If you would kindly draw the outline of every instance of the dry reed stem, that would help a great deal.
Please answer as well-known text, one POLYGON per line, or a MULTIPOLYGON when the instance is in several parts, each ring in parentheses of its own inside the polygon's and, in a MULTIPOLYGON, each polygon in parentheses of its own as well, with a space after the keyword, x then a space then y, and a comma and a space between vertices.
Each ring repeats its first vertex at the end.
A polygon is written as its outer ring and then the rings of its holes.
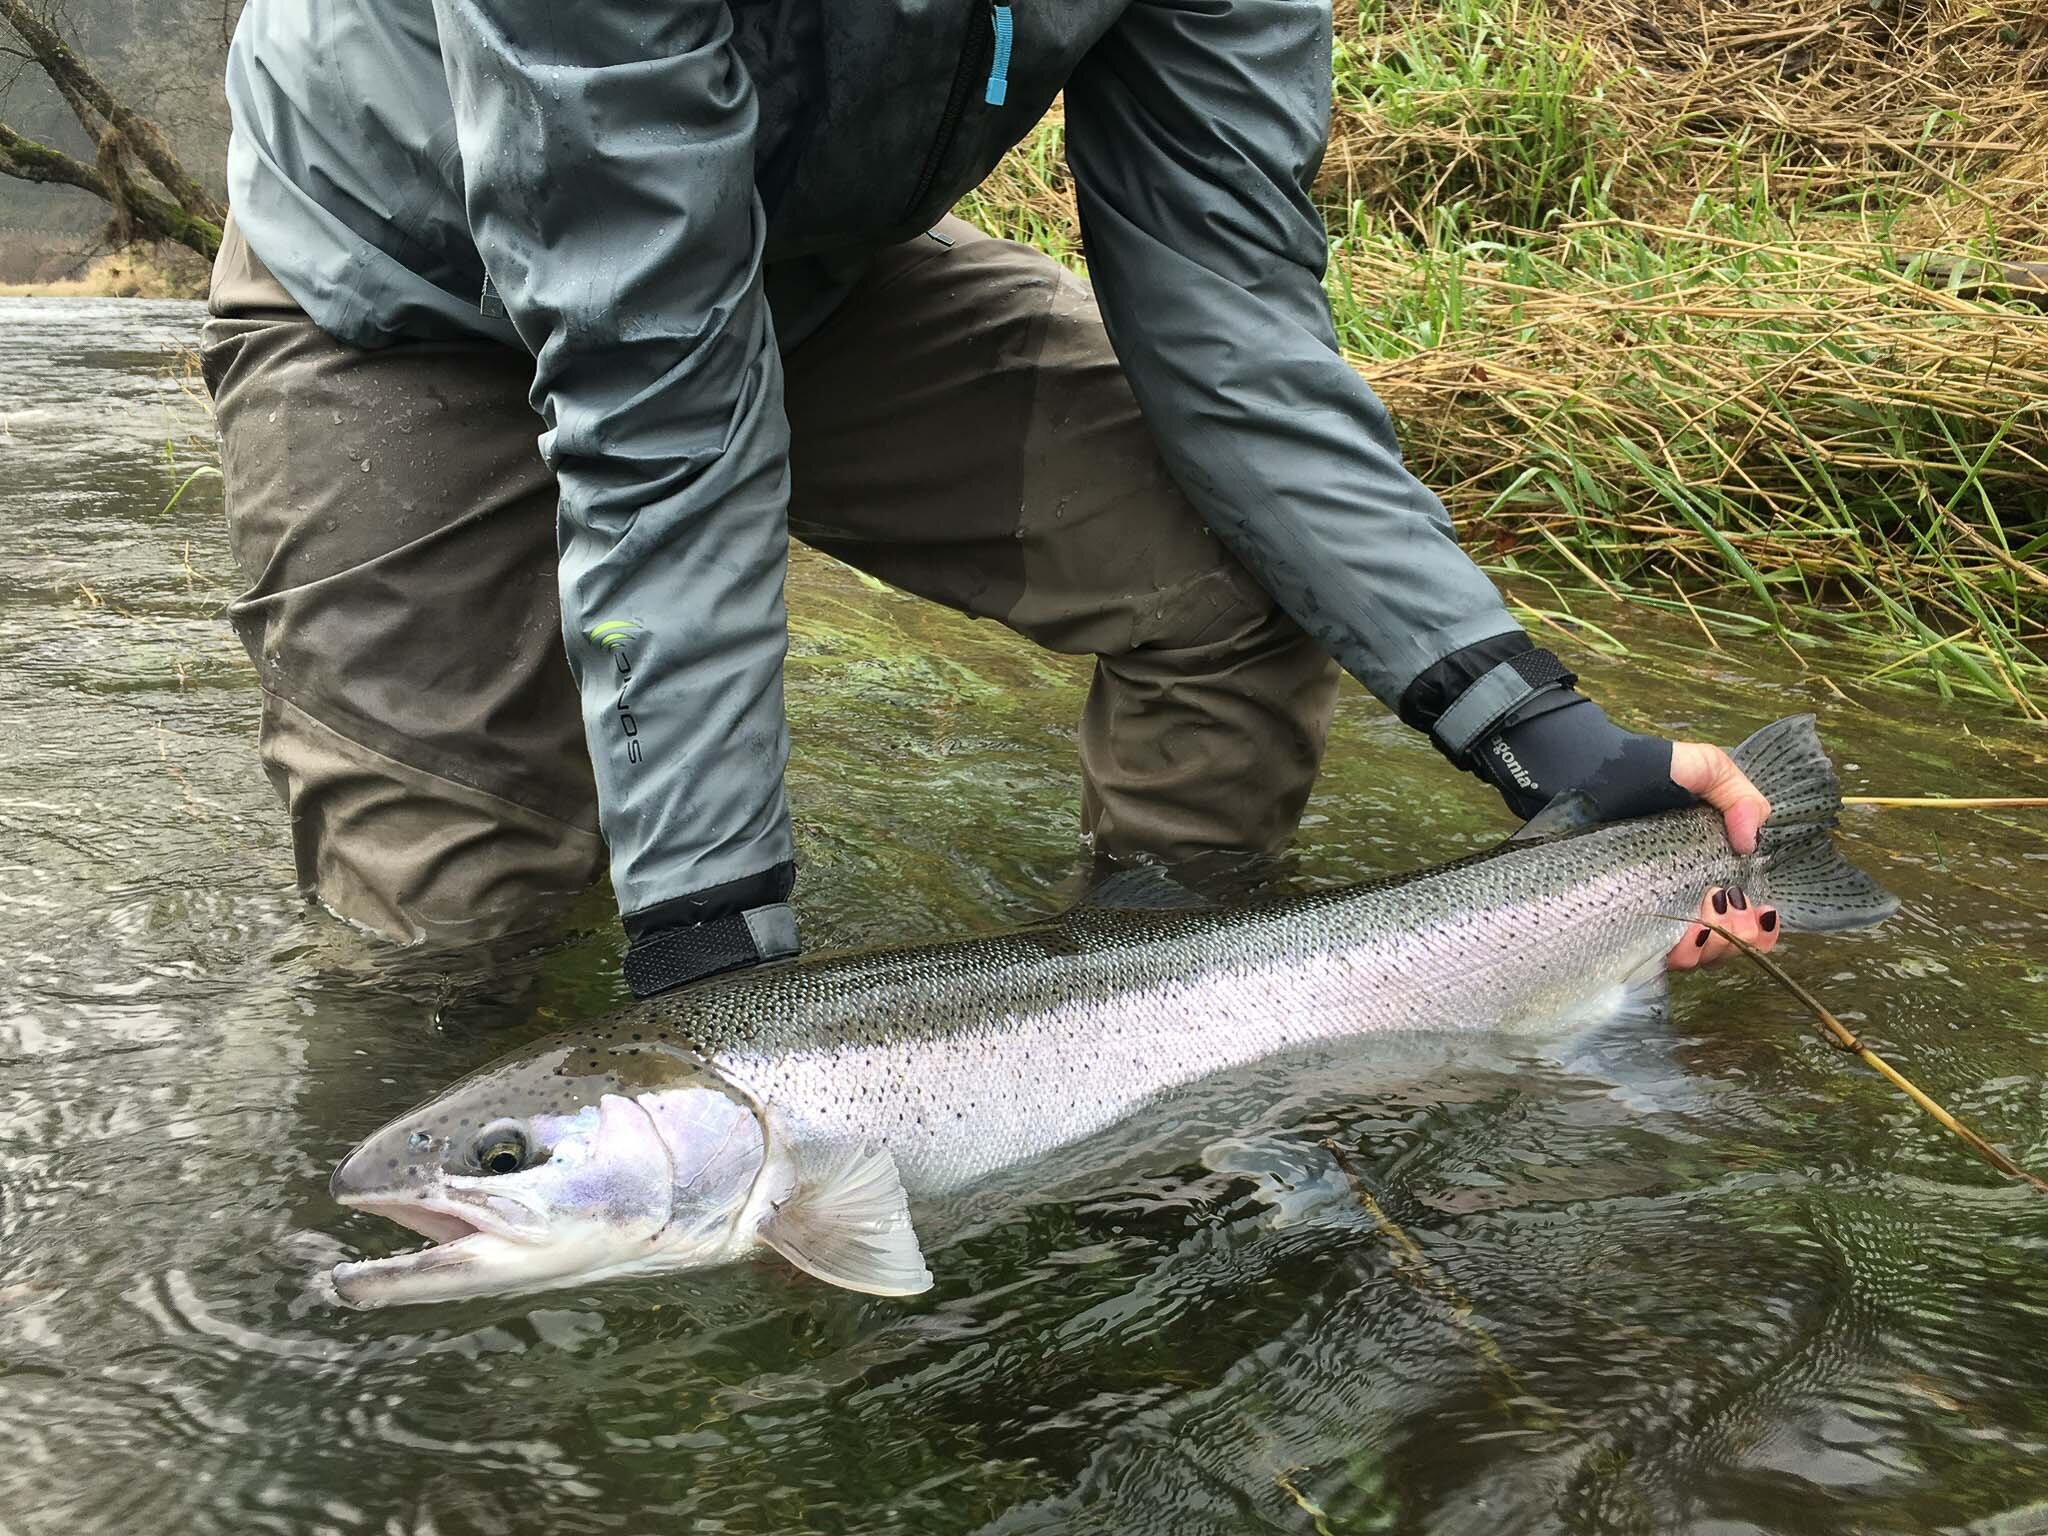
POLYGON ((1380 1204, 1342 1147, 1332 1138, 1323 1138, 1319 1144, 1331 1154, 1357 1199, 1404 1263, 1399 1266, 1410 1278, 1411 1286, 1433 1298, 1444 1310, 1454 1327, 1470 1340, 1477 1353, 1493 1367, 1511 1390, 1511 1402, 1539 1407, 1551 1428, 1563 1420, 1554 1407, 1533 1391, 1488 1330, 1473 1318, 1475 1309, 1450 1280, 1430 1262, 1418 1243, 1380 1204))
POLYGON ((2038 1192, 2048 1195, 2048 1181, 2026 1170, 1957 1119, 1883 1059, 1766 954, 1726 928, 1707 919, 1673 919, 1679 921, 1695 921, 1729 941, 1808 1008, 1841 1049, 1849 1051, 1907 1095, 1922 1110, 1957 1137, 1982 1160, 2005 1175, 2026 1182, 2038 1192))
POLYGON ((1842 796, 1842 804, 1889 808, 1966 809, 1974 810, 2030 808, 2048 808, 2048 797, 1911 797, 1889 796, 1842 796))

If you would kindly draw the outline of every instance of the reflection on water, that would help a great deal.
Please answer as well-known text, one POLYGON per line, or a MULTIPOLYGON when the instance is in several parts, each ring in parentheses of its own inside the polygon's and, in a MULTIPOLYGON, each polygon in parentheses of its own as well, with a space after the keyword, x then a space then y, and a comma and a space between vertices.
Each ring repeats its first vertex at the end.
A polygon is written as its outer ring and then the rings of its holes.
MULTIPOLYGON (((0 469, 0 1531, 785 1532, 1895 1531, 2048 1530, 2048 1201, 1997 1182, 1888 1090, 1819 1042, 1791 1003, 1743 972, 1690 981, 1657 1038, 1583 1041, 1563 1062, 1485 1044, 1420 1070, 1362 1061, 1350 1078, 1247 1106, 1229 1157, 1138 1146, 1101 1185, 1051 1190, 936 1252, 937 1290, 906 1304, 829 1291, 775 1266, 389 1315, 348 1315, 326 1301, 317 1276, 388 1232, 326 1200, 327 1171, 354 1137, 507 1043, 616 1002, 616 939, 601 895, 560 945, 488 964, 383 954, 296 903, 281 826, 253 757, 254 682, 217 612, 234 585, 211 483, 164 516, 194 424, 165 367, 198 318, 190 306, 70 300, 0 307, 0 469)), ((989 929, 1056 907, 1072 889, 1074 668, 806 557, 794 583, 791 688, 804 924, 814 948, 989 929)), ((2031 1163, 2048 1163, 2048 824, 2016 815, 1948 817, 1854 815, 1850 851, 1908 902, 1888 934, 1796 942, 1788 961, 1962 1114, 2031 1163)), ((2041 738, 1997 716, 1906 694, 1843 700, 1781 648, 1701 654, 1696 633, 1602 613, 1635 647, 1626 661, 1576 654, 1596 691, 1639 722, 1731 740, 1792 709, 1816 709, 1854 791, 2043 793, 2041 738)), ((1317 884, 1439 860, 1497 837, 1499 810, 1353 690, 1290 879, 1317 884)))

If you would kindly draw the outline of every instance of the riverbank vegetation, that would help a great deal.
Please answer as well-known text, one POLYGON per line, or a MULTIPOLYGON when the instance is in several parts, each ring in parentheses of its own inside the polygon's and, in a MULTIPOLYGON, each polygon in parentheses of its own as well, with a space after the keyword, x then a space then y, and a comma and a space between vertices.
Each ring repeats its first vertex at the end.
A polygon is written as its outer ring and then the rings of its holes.
MULTIPOLYGON (((1550 622, 1570 624, 1578 595, 1594 592, 1684 613, 1711 646, 1746 633, 1801 651, 1822 634, 1865 658, 1858 680, 1978 694, 2048 722, 2048 62, 2048 10, 1942 0, 1715 0, 1685 8, 1606 0, 1365 0, 1338 10, 1333 138, 1317 189, 1332 243, 1328 281, 1341 344, 1398 415, 1411 463, 1449 502, 1467 542, 1550 622)), ((975 221, 1078 263, 1082 252, 1054 118, 962 208, 975 221)))
POLYGON ((134 245, 100 255, 72 274, 48 280, 16 283, 0 282, 0 297, 62 298, 95 297, 196 299, 205 297, 208 267, 188 252, 160 245, 155 247, 134 245))

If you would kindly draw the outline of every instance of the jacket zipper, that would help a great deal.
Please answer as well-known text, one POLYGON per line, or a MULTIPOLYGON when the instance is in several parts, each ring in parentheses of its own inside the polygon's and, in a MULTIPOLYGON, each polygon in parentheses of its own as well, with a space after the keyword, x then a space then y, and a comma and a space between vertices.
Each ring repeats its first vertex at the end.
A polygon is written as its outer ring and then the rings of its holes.
POLYGON ((993 54, 983 100, 988 104, 1002 106, 1006 101, 1014 32, 1012 8, 1007 0, 992 0, 991 11, 993 54))
POLYGON ((1006 99, 1012 35, 1011 6, 1003 0, 986 5, 987 21, 983 26, 971 18, 940 123, 903 217, 908 218, 922 206, 954 141, 977 78, 986 71, 983 100, 1000 106, 1006 99))

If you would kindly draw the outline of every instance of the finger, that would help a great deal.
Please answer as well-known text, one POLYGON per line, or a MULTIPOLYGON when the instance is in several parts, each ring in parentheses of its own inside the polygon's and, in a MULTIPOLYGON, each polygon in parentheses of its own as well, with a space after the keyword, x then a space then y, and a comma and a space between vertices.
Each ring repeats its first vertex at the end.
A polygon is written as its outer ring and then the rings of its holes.
POLYGON ((1769 803, 1726 752, 1717 747, 1699 743, 1676 743, 1673 750, 1672 779, 1722 813, 1730 842, 1738 853, 1754 852, 1759 828, 1769 813, 1769 803))
POLYGON ((1761 827, 1771 811, 1768 802, 1759 792, 1742 795, 1730 802, 1709 801, 1724 814, 1724 824, 1731 846, 1740 854, 1751 854, 1756 848, 1761 827))
POLYGON ((1768 952, 1782 936, 1783 928, 1774 909, 1758 906, 1738 890, 1711 888, 1702 901, 1698 922, 1689 924, 1677 944, 1666 954, 1667 967, 1672 970, 1689 970, 1718 963, 1737 951, 1733 941, 1705 925, 1709 922, 1762 952, 1768 952))
POLYGON ((1725 895, 1719 888, 1713 888, 1703 898, 1700 909, 1701 921, 1689 923, 1666 957, 1667 969, 1679 971, 1695 969, 1727 949, 1727 942, 1705 926, 1704 919, 1711 917, 1720 921, 1716 908, 1717 900, 1723 912, 1729 907, 1725 895))
POLYGON ((1746 902, 1739 905, 1737 899, 1739 893, 1727 888, 1713 888, 1703 898, 1700 915, 1703 923, 1711 921, 1714 927, 1708 929, 1708 942, 1700 947, 1698 964, 1703 967, 1719 963, 1736 951, 1736 944, 1729 934, 1746 940, 1750 935, 1743 930, 1754 927, 1753 914, 1746 910, 1746 902))
POLYGON ((1674 971, 1685 971, 1695 969, 1707 962, 1709 950, 1725 950, 1726 942, 1698 923, 1688 924, 1681 938, 1666 955, 1667 969, 1674 971))
POLYGON ((1752 909, 1733 908, 1725 914, 1715 913, 1712 920, 1731 937, 1715 934, 1708 945, 1701 949, 1701 966, 1716 964, 1738 953, 1738 939, 1762 952, 1775 942, 1776 932, 1767 934, 1760 928, 1760 913, 1752 909))
POLYGON ((1765 907, 1757 910, 1755 920, 1758 931, 1757 937, 1750 940, 1760 951, 1768 951, 1778 943, 1784 934, 1783 924, 1774 908, 1765 907))
MULTIPOLYGON (((1727 893, 1730 909, 1725 916, 1716 913, 1714 921, 1735 936, 1759 951, 1767 951, 1776 945, 1782 934, 1782 926, 1775 909, 1749 902, 1739 891, 1732 890, 1727 893)), ((1731 953, 1735 947, 1731 942, 1728 946, 1731 953)), ((1710 895, 1708 905, 1714 904, 1710 895)))
POLYGON ((1771 810, 1768 801, 1723 749, 1703 743, 1674 742, 1670 775, 1672 780, 1721 812, 1731 845, 1738 853, 1747 854, 1755 850, 1758 831, 1771 810))
POLYGON ((1769 952, 1783 935, 1783 927, 1776 910, 1749 902, 1738 892, 1725 892, 1718 889, 1710 891, 1702 903, 1700 921, 1688 925, 1682 938, 1665 956, 1668 970, 1689 970, 1716 964, 1735 952, 1736 947, 1732 940, 1705 925, 1710 922, 1761 952, 1769 952))

